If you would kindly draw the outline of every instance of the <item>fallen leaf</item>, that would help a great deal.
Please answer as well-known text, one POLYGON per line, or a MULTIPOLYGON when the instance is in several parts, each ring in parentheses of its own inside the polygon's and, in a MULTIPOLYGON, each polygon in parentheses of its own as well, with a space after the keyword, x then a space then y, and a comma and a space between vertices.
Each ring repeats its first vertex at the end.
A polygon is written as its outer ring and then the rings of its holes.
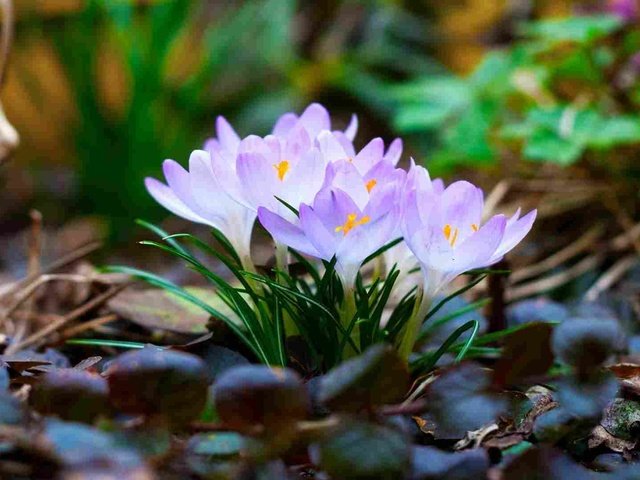
POLYGON ((603 445, 615 452, 626 454, 635 448, 637 442, 635 441, 625 440, 612 435, 601 425, 599 425, 594 428, 588 441, 588 445, 590 449, 593 449, 603 445))
MULTIPOLYGON (((209 314, 197 306, 169 292, 157 289, 133 290, 129 289, 122 292, 108 302, 107 306, 113 313, 149 329, 159 329, 188 334, 202 334, 207 332, 207 323, 209 319, 209 314)), ((224 304, 215 291, 209 289, 194 287, 185 287, 187 291, 231 318, 235 318, 235 314, 224 304)))
POLYGON ((621 385, 625 388, 637 395, 640 395, 640 365, 631 363, 619 363, 607 367, 620 381, 621 385))

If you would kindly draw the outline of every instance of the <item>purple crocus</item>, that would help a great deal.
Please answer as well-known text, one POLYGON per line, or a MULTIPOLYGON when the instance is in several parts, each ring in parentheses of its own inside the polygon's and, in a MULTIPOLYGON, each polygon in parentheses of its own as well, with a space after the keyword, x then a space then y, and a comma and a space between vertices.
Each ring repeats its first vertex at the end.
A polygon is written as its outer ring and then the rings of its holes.
POLYGON ((482 219, 484 202, 482 190, 465 181, 459 181, 453 183, 439 194, 434 190, 419 186, 408 192, 404 199, 404 214, 403 229, 405 241, 420 263, 424 277, 424 289, 426 294, 432 297, 457 276, 466 271, 489 266, 497 262, 520 242, 531 229, 536 216, 535 210, 520 218, 520 211, 508 219, 503 215, 495 215, 483 224, 482 219))
POLYGON ((420 263, 423 279, 419 312, 407 324, 400 348, 401 354, 408 356, 413 347, 420 325, 432 298, 457 276, 469 270, 486 267, 497 262, 520 242, 531 229, 536 216, 535 210, 520 218, 520 210, 509 219, 503 215, 495 215, 483 224, 482 219, 484 206, 483 191, 466 181, 454 182, 440 193, 428 182, 423 182, 429 175, 420 166, 415 176, 424 180, 414 182, 413 188, 403 197, 404 216, 402 226, 405 242, 420 263))
MULTIPOLYGON (((400 272, 395 290, 398 298, 402 298, 406 293, 417 285, 421 284, 421 276, 418 270, 419 266, 418 260, 403 239, 399 244, 384 252, 383 256, 386 273, 388 275, 394 267, 400 272)), ((425 197, 439 195, 444 191, 444 182, 440 179, 431 180, 427 170, 416 165, 414 160, 411 158, 411 165, 407 174, 406 182, 403 187, 403 191, 411 191, 417 189, 424 192, 423 201, 427 202, 433 200, 425 197)), ((395 237, 403 237, 403 231, 401 223, 398 227, 398 231, 395 237)))
MULTIPOLYGON (((295 130, 303 129, 311 140, 315 140, 322 131, 331 131, 331 120, 329 112, 321 105, 317 103, 311 103, 300 116, 290 112, 284 114, 278 118, 272 130, 271 136, 282 138, 286 138, 295 130)), ((220 115, 216 121, 216 137, 208 139, 205 143, 204 149, 215 153, 230 162, 234 161, 241 143, 241 138, 225 118, 220 115)), ((351 121, 344 131, 335 130, 333 132, 347 149, 354 149, 352 144, 358 129, 358 120, 356 115, 352 115, 351 121)))
POLYGON ((202 150, 196 150, 190 155, 188 172, 174 160, 166 160, 163 164, 163 170, 167 185, 153 178, 146 178, 145 183, 147 190, 157 202, 176 215, 191 221, 211 226, 225 235, 238 254, 245 268, 252 269, 250 257, 250 239, 256 216, 255 212, 232 199, 221 187, 213 174, 210 154, 202 150))
POLYGON ((389 242, 399 220, 399 209, 397 205, 397 189, 388 188, 371 195, 369 200, 364 206, 342 189, 330 187, 319 191, 311 205, 305 204, 300 205, 299 218, 293 221, 262 207, 257 211, 260 221, 277 242, 288 246, 304 254, 329 261, 336 256, 336 270, 347 291, 353 288, 360 267, 365 258, 389 242))

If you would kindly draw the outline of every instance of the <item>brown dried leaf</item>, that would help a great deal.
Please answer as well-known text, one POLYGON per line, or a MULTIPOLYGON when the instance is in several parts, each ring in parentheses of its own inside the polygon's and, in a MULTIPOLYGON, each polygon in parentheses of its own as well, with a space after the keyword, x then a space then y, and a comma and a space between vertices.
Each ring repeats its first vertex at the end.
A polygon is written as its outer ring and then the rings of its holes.
POLYGON ((640 365, 631 363, 618 363, 620 364, 611 365, 607 367, 620 381, 622 386, 635 394, 640 395, 640 365))
POLYGON ((615 452, 626 454, 635 448, 637 441, 624 440, 611 435, 603 426, 599 425, 594 428, 588 441, 588 445, 590 449, 596 448, 601 445, 603 445, 615 452))
MULTIPOLYGON (((206 326, 209 318, 208 314, 200 308, 182 299, 171 293, 157 289, 149 289, 145 290, 125 290, 109 301, 106 305, 113 313, 149 329, 161 329, 179 333, 194 334, 203 334, 207 332, 206 326)), ((193 287, 184 288, 195 296, 216 308, 227 316, 234 317, 234 315, 213 290, 193 287)))

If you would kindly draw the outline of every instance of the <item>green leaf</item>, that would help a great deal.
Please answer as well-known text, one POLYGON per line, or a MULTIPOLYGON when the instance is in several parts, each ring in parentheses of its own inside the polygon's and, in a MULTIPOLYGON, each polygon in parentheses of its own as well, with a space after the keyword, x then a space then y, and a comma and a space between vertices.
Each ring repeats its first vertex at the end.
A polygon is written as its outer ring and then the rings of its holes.
POLYGON ((261 365, 246 365, 232 368, 224 372, 214 383, 214 395, 215 407, 221 421, 231 429, 249 433, 261 426, 267 430, 270 435, 290 430, 295 423, 305 419, 310 407, 310 399, 306 388, 297 373, 290 369, 272 368, 261 365))
POLYGON ((340 426, 338 430, 334 432, 318 444, 319 464, 332 478, 348 480, 365 480, 369 479, 390 480, 405 478, 410 468, 410 459, 411 451, 410 444, 404 434, 388 426, 374 424, 362 421, 350 421, 340 426))
POLYGON ((101 339, 70 339, 65 342, 66 344, 75 345, 98 346, 133 349, 140 349, 145 348, 145 344, 137 342, 124 341, 101 339))
POLYGON ((199 357, 180 351, 149 347, 144 349, 130 351, 119 356, 111 362, 105 373, 109 384, 109 396, 111 403, 124 413, 143 415, 161 415, 174 424, 182 424, 197 419, 207 402, 209 378, 205 364, 199 357))
POLYGON ((622 21, 618 16, 612 15, 592 15, 590 16, 578 16, 565 18, 545 20, 532 23, 523 28, 524 33, 530 36, 550 43, 571 42, 583 44, 591 43, 616 31, 622 26, 622 21))
POLYGON ((401 400, 406 393, 409 385, 409 374, 406 364, 398 355, 395 349, 387 344, 376 344, 368 349, 361 355, 346 361, 326 374, 321 381, 319 400, 333 410, 356 411, 369 406, 386 404, 401 400))
POLYGON ((479 324, 478 320, 471 320, 458 328, 446 339, 436 352, 425 355, 412 362, 411 365, 412 373, 416 375, 427 372, 434 368, 441 357, 450 350, 452 346, 464 332, 471 329, 471 334, 460 350, 456 358, 456 362, 462 360, 469 349, 478 332, 479 324))
POLYGON ((526 143, 523 152, 524 157, 531 160, 546 161, 566 166, 574 163, 580 158, 586 148, 582 143, 561 138, 556 133, 546 130, 539 130, 532 134, 526 143))
POLYGON ((205 455, 210 457, 221 458, 234 457, 238 456, 245 447, 245 438, 234 432, 219 432, 217 433, 201 434, 193 436, 189 441, 189 450, 198 455, 205 455))
POLYGON ((608 149, 623 144, 636 144, 640 142, 640 117, 630 116, 619 116, 603 119, 600 123, 599 127, 595 129, 592 134, 588 139, 588 146, 599 149, 608 149))
POLYGON ((48 371, 34 387, 30 397, 31 403, 36 411, 44 415, 54 415, 66 420, 91 423, 100 415, 106 415, 110 410, 108 399, 108 391, 107 382, 103 377, 84 371, 71 368, 61 368, 48 371))

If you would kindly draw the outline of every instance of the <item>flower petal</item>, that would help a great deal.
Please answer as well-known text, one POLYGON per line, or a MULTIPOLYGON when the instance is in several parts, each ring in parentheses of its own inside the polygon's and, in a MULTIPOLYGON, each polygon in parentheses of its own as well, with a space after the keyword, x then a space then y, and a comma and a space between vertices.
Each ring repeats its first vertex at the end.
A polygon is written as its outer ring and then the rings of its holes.
POLYGON ((282 199, 297 209, 301 203, 311 204, 318 191, 322 188, 325 178, 326 166, 325 161, 318 149, 314 148, 304 154, 300 160, 285 177, 284 184, 282 191, 282 199))
POLYGON ((526 215, 514 222, 510 219, 506 227, 503 239, 494 253, 491 263, 495 263, 497 261, 521 242, 524 237, 528 234, 532 227, 537 215, 537 210, 533 210, 526 215))
POLYGON ((333 131, 332 134, 340 144, 344 151, 344 154, 349 158, 354 158, 356 155, 355 149, 352 142, 347 137, 343 132, 337 131, 333 131))
POLYGON ((403 151, 403 142, 399 137, 392 141, 392 142, 384 155, 384 160, 391 162, 394 165, 396 165, 400 159, 403 151))
POLYGON ((298 116, 295 114, 290 112, 284 114, 278 118, 272 131, 273 135, 280 136, 286 136, 293 127, 298 121, 298 116))
POLYGON ((335 253, 336 243, 336 238, 333 232, 329 232, 315 211, 305 203, 300 206, 300 225, 306 237, 313 246, 318 251, 318 257, 328 261, 332 258, 335 253))
POLYGON ((472 234, 481 222, 484 205, 482 190, 470 183, 465 181, 458 181, 453 183, 443 191, 441 198, 442 214, 444 222, 459 230, 459 241, 472 234))
POLYGON ((236 163, 237 173, 245 199, 256 211, 261 205, 277 212, 279 203, 274 196, 278 194, 279 189, 277 173, 272 165, 266 160, 264 156, 258 153, 244 153, 239 155, 236 163))
POLYGON ((369 192, 367 191, 366 182, 352 163, 345 160, 341 160, 331 163, 327 166, 325 179, 324 188, 338 189, 346 193, 357 205, 358 211, 363 211, 369 200, 369 192))
POLYGON ((375 165, 382 160, 384 153, 384 141, 380 138, 374 138, 357 154, 353 161, 354 164, 360 173, 363 175, 371 169, 375 165))
POLYGON ((300 117, 298 121, 307 131, 311 138, 315 138, 322 130, 330 130, 331 123, 328 111, 321 105, 317 103, 311 103, 305 110, 300 117))
POLYGON ((457 264, 453 273, 455 276, 467 270, 486 267, 493 263, 493 257, 504 237, 507 221, 505 216, 500 214, 493 217, 475 233, 471 235, 456 248, 457 264))
POLYGON ((286 220, 280 216, 261 206, 258 210, 258 217, 263 227, 269 232, 276 242, 286 245, 304 254, 310 255, 317 258, 321 256, 314 246, 310 243, 302 229, 286 220))
POLYGON ((344 130, 344 134, 352 143, 356 135, 359 124, 357 115, 353 114, 351 118, 350 122, 346 129, 344 130))
POLYGON ((240 143, 240 138, 233 128, 225 118, 219 115, 216 120, 216 130, 217 138, 222 148, 226 149, 228 152, 235 153, 237 150, 240 143))
POLYGON ((347 159, 348 156, 341 144, 333 134, 329 131, 325 130, 318 135, 316 139, 318 147, 325 158, 327 162, 334 162, 334 161, 347 159))
POLYGON ((193 222, 208 224, 208 222, 196 214, 183 203, 168 186, 153 178, 147 177, 145 180, 145 186, 150 195, 161 205, 166 209, 178 216, 193 222))

